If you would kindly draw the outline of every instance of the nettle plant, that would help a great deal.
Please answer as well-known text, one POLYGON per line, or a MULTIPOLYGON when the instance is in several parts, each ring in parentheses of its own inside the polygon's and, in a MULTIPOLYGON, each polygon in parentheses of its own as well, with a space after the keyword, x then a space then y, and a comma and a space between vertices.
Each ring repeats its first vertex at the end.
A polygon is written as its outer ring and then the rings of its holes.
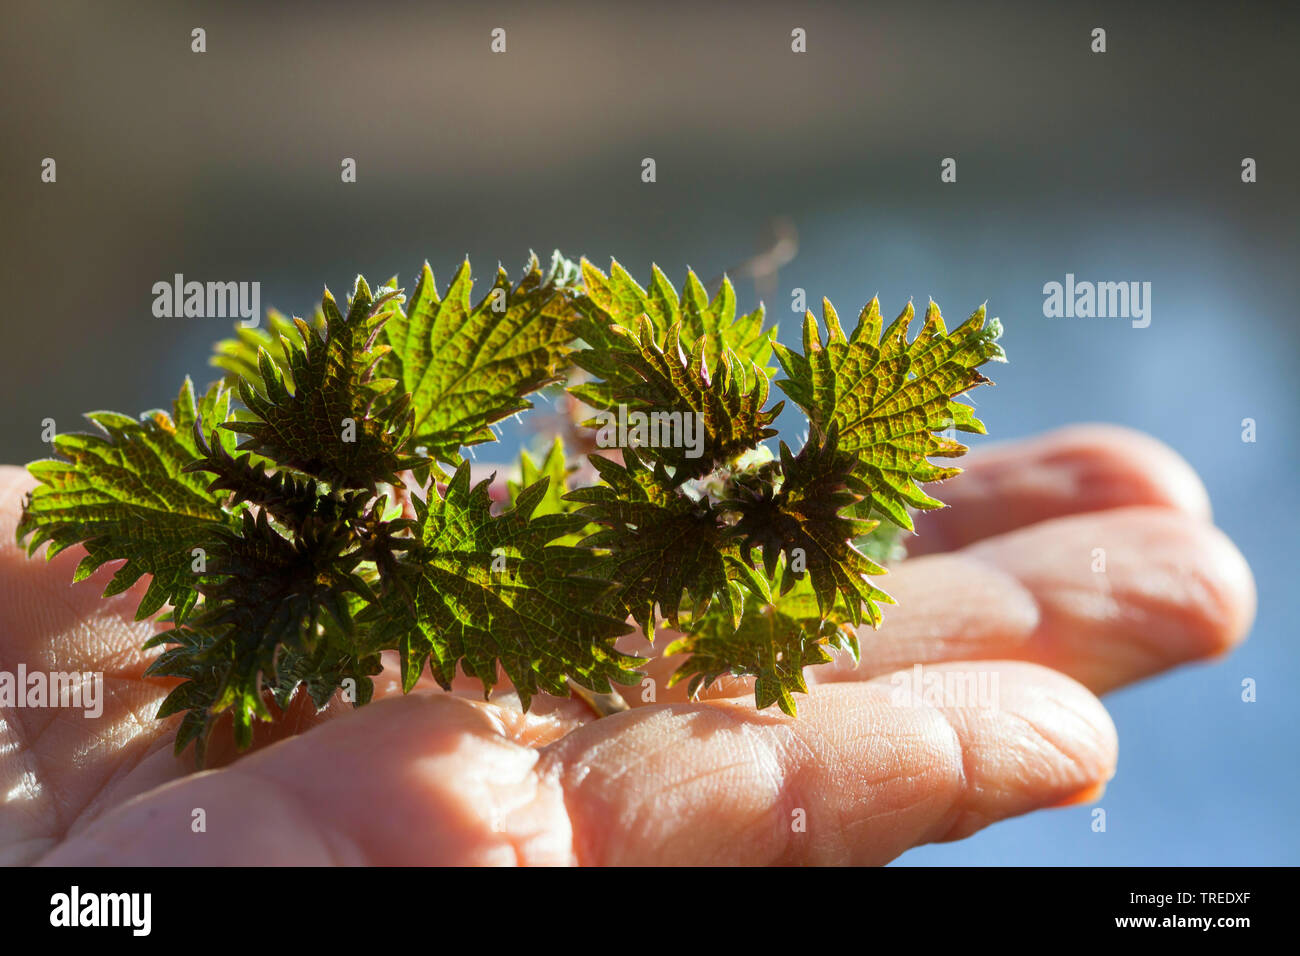
POLYGON ((224 377, 199 395, 187 379, 169 413, 90 413, 98 434, 58 434, 54 458, 29 465, 39 484, 25 502, 17 538, 50 557, 76 543, 86 548, 74 578, 82 580, 108 561, 122 561, 103 594, 113 595, 150 576, 135 616, 167 623, 145 646, 166 646, 146 673, 180 680, 159 708, 158 719, 181 713, 175 750, 194 742, 198 763, 218 716, 230 711, 238 747, 250 745, 254 720, 269 720, 301 690, 322 708, 339 692, 357 706, 370 700, 384 650, 396 651, 406 691, 428 670, 447 689, 459 668, 490 691, 504 673, 525 709, 536 694, 580 695, 604 713, 617 708, 615 685, 639 685, 638 662, 617 643, 636 623, 652 641, 661 621, 678 633, 664 653, 684 656, 671 682, 686 680, 693 695, 725 673, 754 676, 756 704, 795 714, 805 666, 827 662, 836 648, 858 656, 858 625, 879 625, 888 595, 871 582, 896 555, 912 510, 942 507, 917 485, 957 474, 928 460, 961 456, 967 448, 941 432, 985 432, 970 407, 953 399, 986 380, 978 367, 1003 358, 998 320, 986 321, 983 306, 951 333, 932 302, 914 339, 911 304, 885 328, 874 298, 847 335, 830 303, 804 320, 802 353, 780 345, 760 309, 740 316, 729 280, 711 296, 692 272, 680 294, 657 267, 644 289, 615 261, 607 275, 585 260, 577 265, 556 254, 547 270, 532 256, 517 284, 500 268, 489 293, 475 304, 468 262, 441 295, 427 263, 408 297, 392 281, 374 292, 360 276, 344 310, 327 291, 312 321, 270 313, 265 328, 241 328, 213 356, 224 377), (575 467, 558 438, 539 463, 524 452, 518 480, 495 502, 488 479, 472 485, 465 450, 497 438, 493 424, 533 406, 526 396, 544 389, 562 406, 571 449, 592 452, 575 467), (767 447, 784 402, 768 405, 774 357, 783 375, 774 382, 808 417, 801 449, 767 447))

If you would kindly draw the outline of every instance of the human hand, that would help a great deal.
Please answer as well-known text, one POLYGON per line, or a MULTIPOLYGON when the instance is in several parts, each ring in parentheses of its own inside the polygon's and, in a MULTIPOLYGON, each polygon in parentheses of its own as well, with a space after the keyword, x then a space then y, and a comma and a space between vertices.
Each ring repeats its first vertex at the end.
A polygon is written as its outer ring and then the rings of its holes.
MULTIPOLYGON (((0 670, 103 672, 105 701, 98 720, 70 710, 3 708, 0 719, 0 863, 105 864, 692 864, 885 863, 916 844, 962 838, 995 821, 1041 808, 1094 800, 1115 770, 1115 729, 1095 695, 1183 663, 1223 653, 1246 636, 1256 607, 1251 572, 1235 547, 1210 525, 1207 494, 1187 464, 1153 440, 1119 428, 1082 426, 973 453, 965 473, 941 486, 950 509, 920 517, 912 552, 882 583, 896 599, 879 631, 863 630, 861 664, 845 658, 806 671, 811 693, 798 699, 798 718, 753 709, 752 681, 727 678, 694 703, 666 685, 674 660, 647 661, 657 701, 643 703, 641 687, 628 690, 632 711, 596 720, 581 701, 539 698, 525 715, 506 686, 485 703, 476 682, 460 681, 449 695, 427 681, 403 697, 392 664, 375 682, 377 701, 357 710, 335 703, 319 714, 298 699, 274 726, 258 727, 254 750, 236 758, 219 726, 203 774, 170 752, 175 723, 152 718, 173 682, 141 676, 151 657, 139 649, 157 625, 131 620, 143 585, 109 600, 98 597, 117 564, 70 586, 78 555, 68 551, 49 562, 27 560, 12 535, 29 479, 21 469, 0 469, 0 670), (899 706, 893 674, 918 664, 928 672, 997 675, 998 706, 899 706), (1092 571, 1095 548, 1105 550, 1106 572, 1092 571), (191 828, 201 808, 206 828, 191 828)), ((626 648, 650 655, 645 639, 630 634, 626 648)))

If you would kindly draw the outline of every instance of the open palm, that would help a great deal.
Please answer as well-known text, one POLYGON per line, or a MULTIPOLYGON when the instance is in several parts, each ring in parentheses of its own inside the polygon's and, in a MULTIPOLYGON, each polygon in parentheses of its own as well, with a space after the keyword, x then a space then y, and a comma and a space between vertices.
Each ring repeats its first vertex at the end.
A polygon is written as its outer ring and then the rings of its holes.
MULTIPOLYGON (((506 687, 487 702, 469 681, 449 695, 428 683, 404 698, 391 665, 376 681, 376 703, 358 710, 336 704, 319 714, 298 700, 276 725, 259 728, 255 750, 236 759, 219 727, 205 772, 193 774, 190 756, 172 757, 174 721, 156 722, 152 715, 173 682, 141 676, 150 658, 138 648, 156 625, 131 620, 142 586, 107 601, 98 597, 115 566, 72 586, 76 553, 30 562, 12 540, 22 498, 32 483, 21 469, 0 469, 0 670, 103 672, 105 709, 97 720, 70 709, 0 709, 0 863, 109 864, 707 864, 884 863, 918 844, 960 838, 1002 818, 1095 798, 1115 771, 1115 729, 1096 695, 1190 660, 1221 654, 1245 637, 1255 610, 1254 584, 1241 554, 1210 524, 1207 496, 1192 470, 1164 446, 1125 430, 1088 425, 984 450, 941 493, 953 507, 921 518, 912 556, 882 582, 900 605, 886 608, 882 630, 862 632, 862 663, 845 658, 807 671, 811 694, 798 700, 798 718, 754 709, 749 681, 729 679, 693 703, 665 685, 673 660, 648 661, 651 683, 627 691, 632 711, 597 720, 579 701, 539 698, 525 715, 506 687), (997 674, 997 706, 900 705, 894 674, 920 663, 926 671, 997 674), (1105 552, 1105 571, 1093 570, 1098 548, 1105 552)), ((632 634, 626 648, 651 657, 646 641, 632 634)))

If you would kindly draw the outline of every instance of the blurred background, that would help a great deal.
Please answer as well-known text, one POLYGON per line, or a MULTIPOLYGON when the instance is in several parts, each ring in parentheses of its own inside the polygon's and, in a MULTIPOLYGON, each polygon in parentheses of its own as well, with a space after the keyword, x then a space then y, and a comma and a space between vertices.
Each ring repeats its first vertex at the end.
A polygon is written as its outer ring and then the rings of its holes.
MULTIPOLYGON (((1187 669, 1106 698, 1122 739, 1119 772, 1103 799, 1108 831, 1091 831, 1091 804, 1000 824, 962 843, 912 850, 898 864, 1300 864, 1296 769, 1299 708, 1295 599, 1298 322, 1297 64, 1300 6, 1248 5, 703 4, 287 4, 7 2, 0 41, 3 276, 8 293, 0 367, 0 460, 18 463, 42 456, 41 419, 72 431, 89 408, 136 412, 169 404, 185 373, 206 384, 210 344, 230 331, 227 319, 154 319, 152 284, 172 279, 261 281, 262 304, 307 315, 326 284, 342 296, 356 274, 407 281, 426 257, 442 282, 468 253, 484 286, 498 258, 514 273, 532 249, 622 261, 643 282, 655 261, 678 283, 689 264, 706 279, 746 262, 780 234, 797 233, 797 256, 761 281, 738 281, 742 307, 764 298, 785 342, 799 341, 792 289, 830 298, 851 315, 875 292, 889 314, 933 296, 958 321, 983 301, 1004 321, 1010 362, 975 399, 996 438, 1022 437, 1072 421, 1113 421, 1151 432, 1190 460, 1209 486, 1217 521, 1243 550, 1258 579, 1260 614, 1251 640, 1227 660, 1187 669), (1043 317, 1043 283, 1077 280, 1151 282, 1153 321, 1043 317), (1258 183, 1242 184, 1242 158, 1257 160, 1258 183), (957 159, 957 182, 940 182, 940 161, 957 159), (356 159, 357 182, 339 181, 343 157, 356 159), (506 53, 489 52, 493 28, 506 29, 506 53), (43 158, 57 160, 57 183, 41 182, 43 158), (792 29, 806 30, 807 53, 791 53, 792 29), (1242 679, 1257 681, 1258 702, 1241 702, 1242 679), (1090 52, 1093 28, 1106 29, 1106 53, 1090 52), (190 52, 193 28, 206 30, 206 53, 190 52), (641 182, 644 157, 656 159, 657 182, 641 182), (1256 420, 1257 441, 1242 442, 1242 419, 1256 420)), ((513 426, 485 457, 512 460, 522 433, 513 426)))

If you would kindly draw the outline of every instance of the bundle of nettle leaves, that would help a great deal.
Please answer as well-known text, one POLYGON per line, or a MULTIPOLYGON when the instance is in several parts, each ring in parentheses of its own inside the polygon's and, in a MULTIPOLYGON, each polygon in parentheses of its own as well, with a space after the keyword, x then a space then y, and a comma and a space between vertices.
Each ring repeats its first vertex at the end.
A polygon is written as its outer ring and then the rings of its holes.
POLYGON ((397 651, 407 691, 427 668, 447 688, 459 667, 490 691, 503 671, 526 709, 535 694, 606 693, 641 681, 636 658, 615 647, 633 619, 651 639, 659 617, 680 634, 665 653, 687 655, 672 681, 687 679, 692 694, 724 673, 755 676, 756 703, 794 714, 804 666, 830 661, 832 648, 858 655, 857 624, 878 625, 887 595, 871 583, 912 521, 908 511, 942 506, 917 486, 957 474, 927 459, 960 457, 967 449, 939 431, 985 431, 970 407, 953 399, 986 379, 977 368, 1004 355, 983 307, 950 333, 933 302, 910 342, 911 304, 886 328, 873 298, 847 336, 831 304, 804 319, 802 354, 778 344, 760 309, 737 317, 734 288, 725 278, 712 298, 691 272, 680 295, 657 267, 644 290, 615 261, 607 274, 556 254, 548 271, 532 256, 517 285, 500 268, 490 292, 474 305, 467 262, 440 296, 427 263, 408 297, 392 281, 374 293, 360 276, 344 311, 327 290, 312 322, 280 315, 219 345, 214 362, 226 375, 200 396, 186 380, 170 414, 90 413, 99 434, 59 434, 54 458, 29 465, 39 483, 26 502, 17 537, 51 556, 78 542, 87 550, 74 579, 120 559, 104 595, 118 594, 149 574, 137 619, 162 611, 167 626, 145 646, 166 645, 147 673, 182 679, 161 705, 158 718, 183 712, 175 749, 195 741, 198 762, 218 715, 231 711, 237 745, 250 745, 254 719, 272 720, 268 697, 283 709, 301 688, 321 708, 340 690, 357 706, 370 700, 384 649, 397 651), (533 406, 524 396, 559 383, 591 411, 656 420, 702 424, 702 441, 651 443, 590 454, 596 484, 570 489, 571 467, 558 443, 537 465, 525 452, 508 504, 493 503, 486 480, 472 486, 464 449, 496 438, 493 423, 533 406), (781 441, 777 455, 765 446, 783 402, 768 406, 773 355, 785 376, 775 383, 808 417, 807 437, 796 455, 781 441))

